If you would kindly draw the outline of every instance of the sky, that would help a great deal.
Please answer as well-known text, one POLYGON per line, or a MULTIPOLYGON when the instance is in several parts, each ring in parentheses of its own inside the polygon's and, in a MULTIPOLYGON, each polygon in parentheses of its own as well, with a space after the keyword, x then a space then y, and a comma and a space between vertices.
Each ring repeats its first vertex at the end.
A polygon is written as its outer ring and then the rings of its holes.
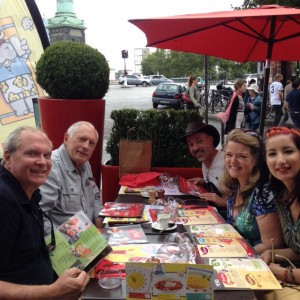
MULTIPOLYGON (((85 32, 86 38, 86 44, 98 49, 108 60, 110 68, 116 71, 123 69, 124 63, 121 57, 121 50, 128 49, 129 57, 126 61, 127 70, 134 70, 134 57, 133 59, 134 48, 142 48, 146 46, 147 41, 144 33, 128 21, 130 19, 151 18, 185 14, 232 10, 231 6, 241 6, 244 0, 146 0, 73 0, 74 6, 74 11, 77 17, 84 20, 84 24, 87 28, 85 32)), ((38 7, 43 18, 50 18, 54 17, 56 10, 57 0, 35 0, 38 7)))

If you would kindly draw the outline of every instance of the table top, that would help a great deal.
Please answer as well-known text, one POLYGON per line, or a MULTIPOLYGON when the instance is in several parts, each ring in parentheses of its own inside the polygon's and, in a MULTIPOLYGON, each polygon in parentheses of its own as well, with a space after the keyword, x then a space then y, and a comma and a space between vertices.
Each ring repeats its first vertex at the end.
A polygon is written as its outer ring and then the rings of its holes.
MULTIPOLYGON (((98 285, 98 279, 91 279, 81 298, 87 300, 97 299, 106 300, 118 299, 119 300, 126 299, 126 284, 125 280, 122 280, 122 285, 116 289, 108 290, 104 289, 98 285)), ((177 224, 177 226, 174 230, 166 232, 159 232, 153 229, 150 223, 142 223, 141 225, 148 239, 150 244, 159 244, 163 243, 166 235, 175 232, 187 232, 183 224, 177 224)), ((257 299, 252 291, 248 290, 238 290, 232 291, 215 291, 215 299, 219 300, 234 299, 253 300, 257 299)), ((122 203, 141 203, 148 204, 148 198, 143 197, 138 194, 119 194, 115 202, 122 203)), ((195 201, 199 203, 202 201, 198 197, 194 197, 189 195, 182 195, 177 198, 186 199, 190 199, 190 201, 195 201)))

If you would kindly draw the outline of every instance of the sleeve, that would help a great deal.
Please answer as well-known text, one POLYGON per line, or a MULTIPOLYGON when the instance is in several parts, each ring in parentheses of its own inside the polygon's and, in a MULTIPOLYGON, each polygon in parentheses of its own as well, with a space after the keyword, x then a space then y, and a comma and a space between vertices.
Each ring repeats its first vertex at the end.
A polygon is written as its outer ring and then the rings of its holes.
POLYGON ((258 95, 253 104, 254 105, 254 109, 256 112, 260 112, 261 110, 262 98, 259 96, 258 95))
MULTIPOLYGON (((51 210, 56 207, 58 201, 60 197, 62 190, 60 180, 59 173, 57 170, 55 163, 53 163, 53 165, 49 175, 45 184, 41 186, 40 187, 40 191, 42 196, 42 200, 40 202, 40 206, 44 213, 48 215, 51 210)), ((51 230, 51 226, 50 221, 46 218, 44 218, 44 226, 45 234, 49 234, 51 230)))
POLYGON ((0 204, 1 202, 0 217, 0 258, 1 256, 0 265, 0 274, 2 267, 6 267, 10 260, 10 256, 19 232, 20 220, 20 214, 18 206, 12 203, 12 200, 5 196, 3 196, 3 191, 1 191, 0 204))
POLYGON ((260 191, 257 187, 255 190, 253 196, 253 207, 252 205, 254 216, 258 216, 266 214, 273 212, 276 212, 276 208, 274 200, 274 196, 272 192, 269 188, 269 184, 265 184, 260 191))

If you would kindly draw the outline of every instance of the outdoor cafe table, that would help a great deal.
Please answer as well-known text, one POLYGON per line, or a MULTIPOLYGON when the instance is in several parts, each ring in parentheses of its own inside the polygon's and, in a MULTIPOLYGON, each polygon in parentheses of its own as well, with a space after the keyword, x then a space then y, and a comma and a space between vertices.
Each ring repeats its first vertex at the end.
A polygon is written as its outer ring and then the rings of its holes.
MULTIPOLYGON (((122 279, 122 285, 118 288, 109 290, 101 288, 98 284, 98 279, 91 279, 81 298, 85 300, 99 299, 104 300, 121 300, 126 299, 126 281, 122 279)), ((145 223, 141 225, 148 239, 150 244, 163 244, 166 234, 169 234, 173 232, 186 232, 185 227, 181 224, 177 224, 177 228, 171 231, 167 232, 160 233, 156 231, 152 230, 151 223, 145 223)), ((234 299, 252 300, 257 299, 255 295, 252 291, 246 290, 237 290, 231 291, 227 290, 225 291, 215 291, 214 296, 216 300, 236 300, 234 299)), ((148 198, 143 197, 138 194, 119 194, 115 202, 122 203, 141 203, 148 204, 148 198)), ((187 199, 199 199, 192 196, 186 195, 176 196, 176 198, 187 199)))

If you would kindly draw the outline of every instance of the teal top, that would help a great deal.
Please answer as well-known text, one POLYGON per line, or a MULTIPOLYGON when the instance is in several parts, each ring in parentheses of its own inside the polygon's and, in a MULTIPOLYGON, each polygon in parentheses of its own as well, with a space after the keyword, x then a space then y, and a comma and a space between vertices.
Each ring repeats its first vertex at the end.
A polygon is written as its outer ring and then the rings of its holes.
POLYGON ((237 215, 236 220, 234 220, 233 213, 233 208, 235 199, 237 195, 237 187, 229 198, 227 202, 227 221, 236 228, 239 233, 253 246, 261 243, 261 238, 259 228, 255 217, 277 211, 273 199, 273 193, 269 189, 268 184, 265 184, 260 192, 256 187, 250 196, 245 202, 246 204, 237 215))

